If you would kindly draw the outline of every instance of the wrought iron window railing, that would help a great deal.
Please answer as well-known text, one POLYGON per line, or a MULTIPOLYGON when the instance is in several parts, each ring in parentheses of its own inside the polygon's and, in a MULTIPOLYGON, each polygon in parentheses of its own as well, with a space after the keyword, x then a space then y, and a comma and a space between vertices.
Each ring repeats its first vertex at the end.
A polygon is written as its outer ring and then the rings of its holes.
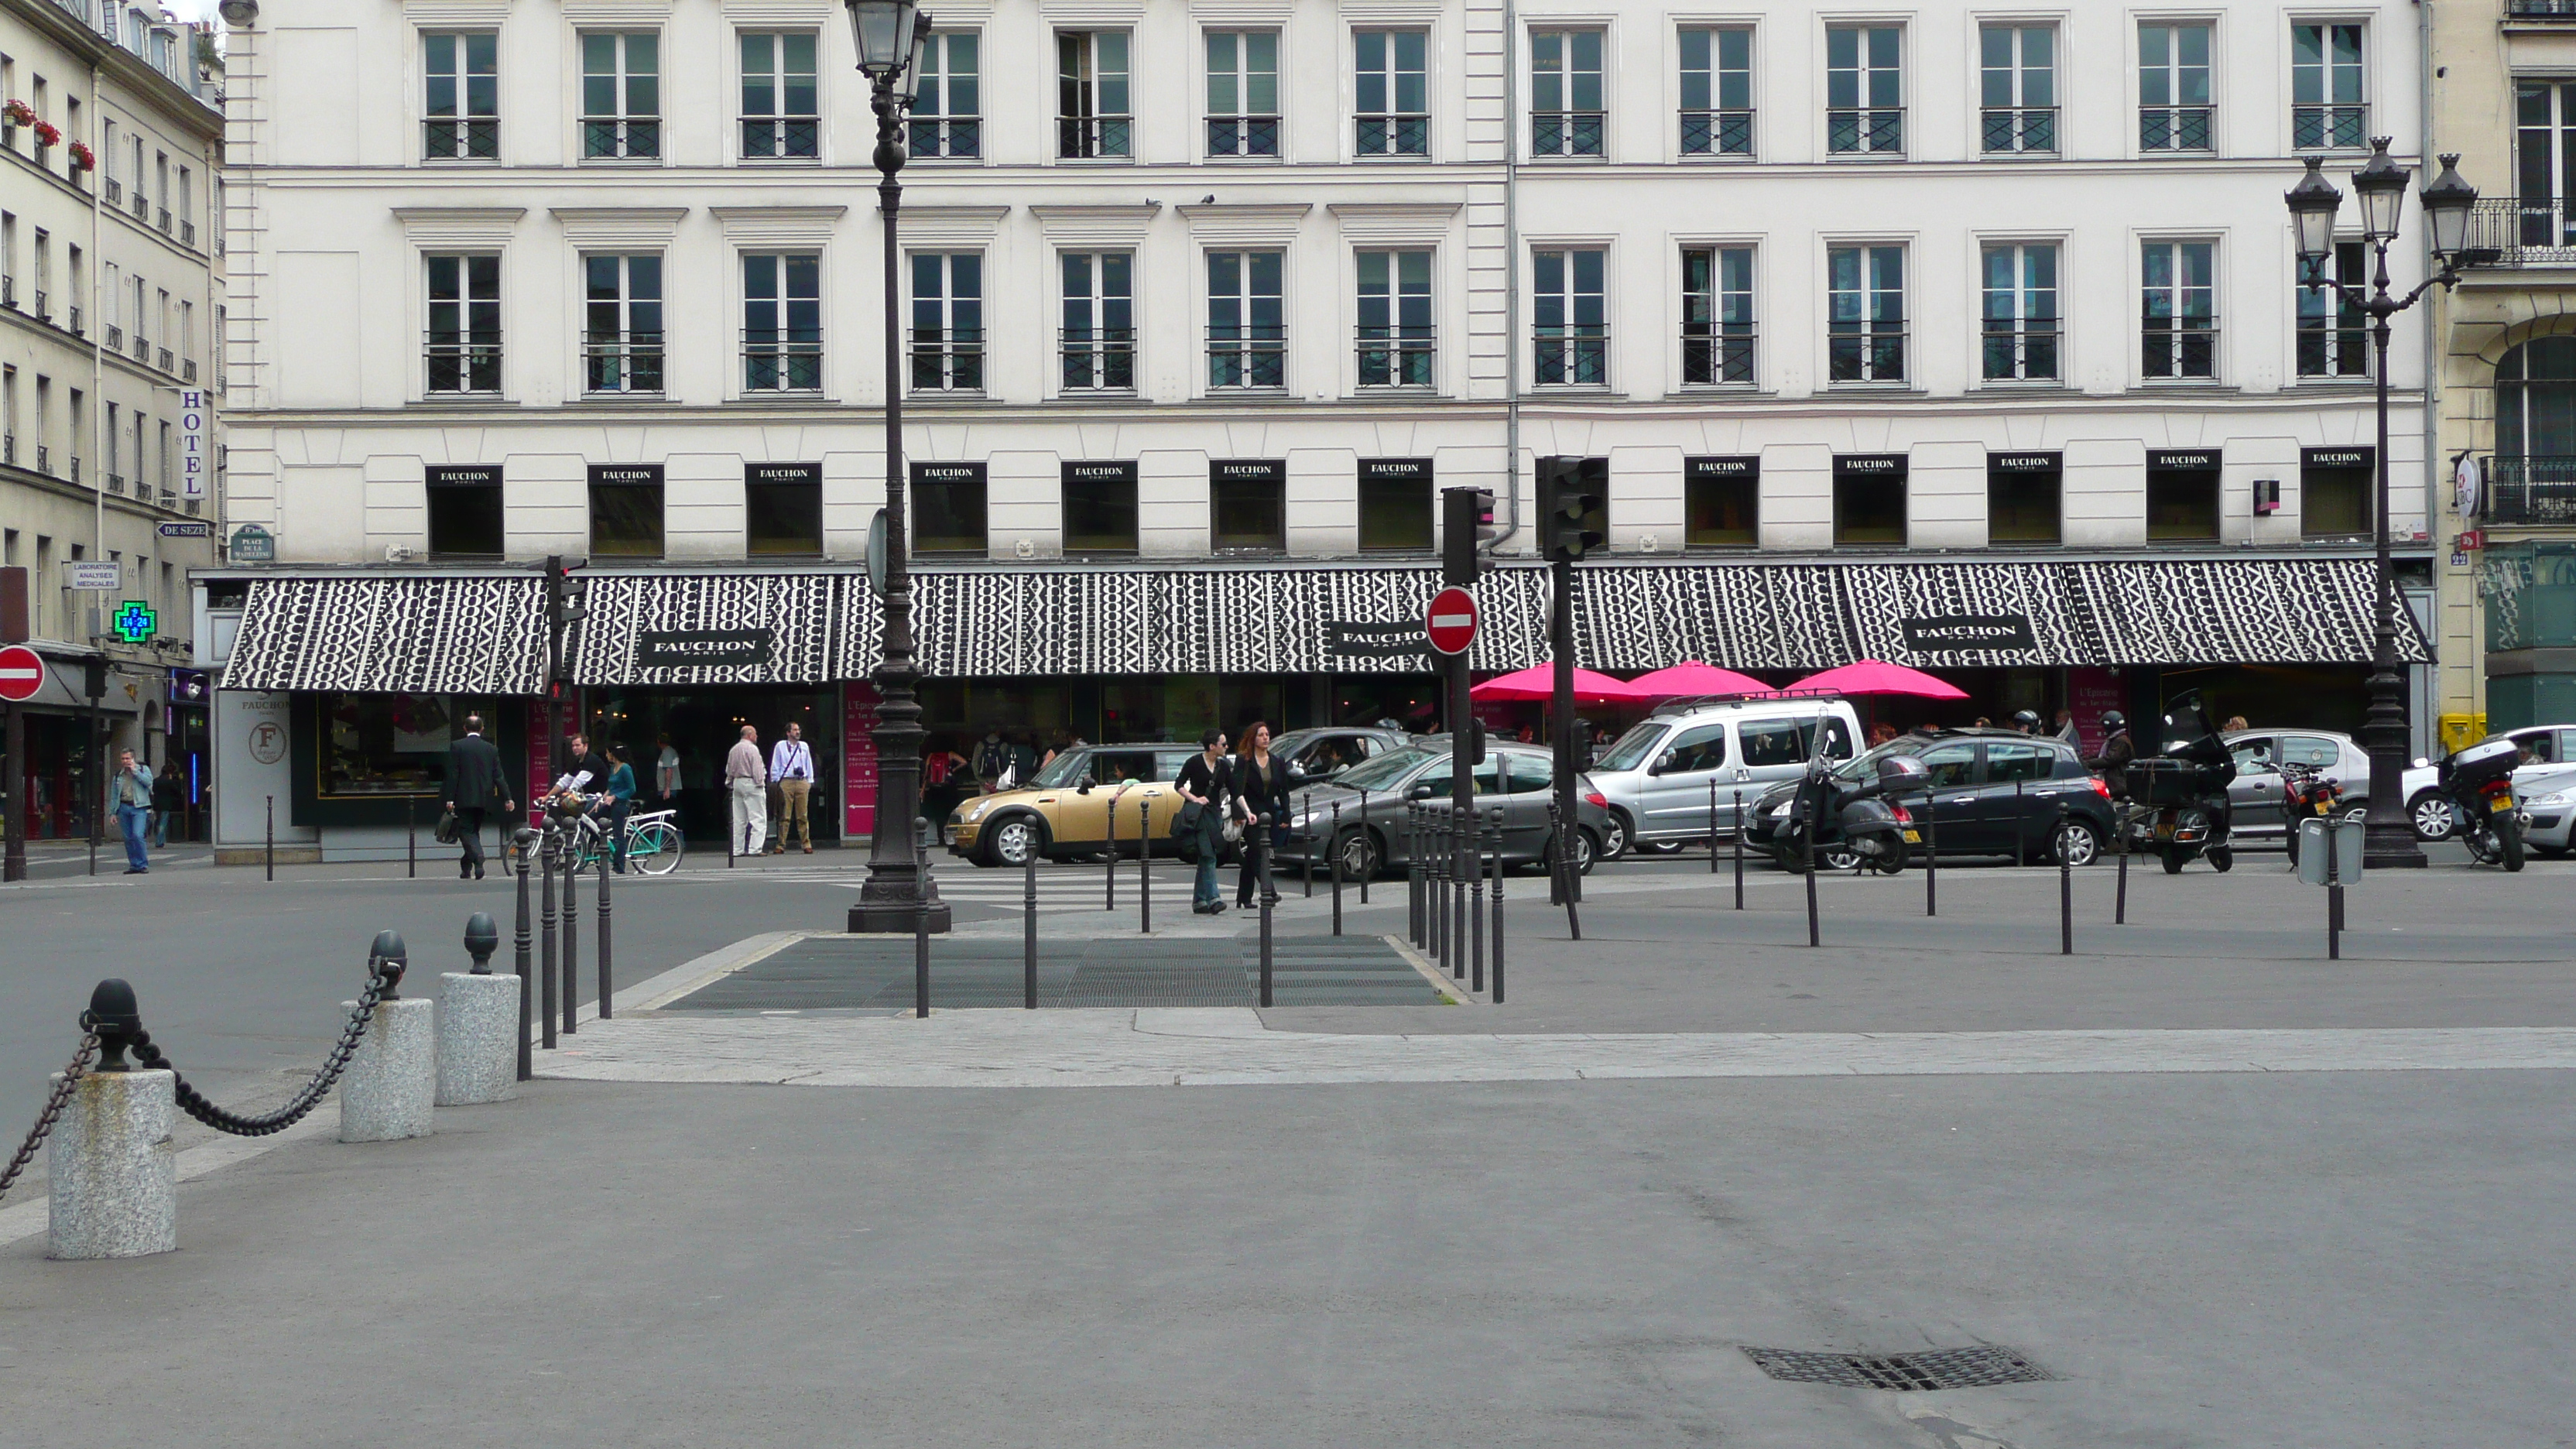
POLYGON ((2060 378, 2060 333, 2052 323, 2034 326, 2029 323, 1995 319, 1987 321, 1982 340, 1984 379, 1991 381, 2054 381, 2060 378))
POLYGON ((2145 152, 2206 151, 2213 149, 2214 106, 2190 106, 2186 107, 2142 107, 2139 112, 2140 149, 2145 152))
POLYGON ((745 160, 783 159, 813 159, 819 156, 819 117, 746 117, 741 119, 741 154, 745 160))
POLYGON ((647 159, 660 157, 662 122, 659 117, 583 117, 583 159, 647 159))
POLYGON ((1420 156, 1427 155, 1428 113, 1379 113, 1355 115, 1355 152, 1363 156, 1420 156))
POLYGON ((1750 109, 1679 111, 1680 150, 1686 155, 1750 156, 1753 152, 1754 112, 1750 109))
POLYGON ((910 388, 917 393, 947 392, 980 393, 984 386, 984 333, 979 329, 913 329, 910 335, 910 388))
POLYGON ((909 122, 909 152, 914 159, 965 159, 980 157, 980 117, 925 117, 915 116, 909 122))
POLYGON ((108 352, 122 354, 124 341, 122 328, 115 324, 110 324, 105 328, 104 347, 108 352))
POLYGON ((17 304, 14 282, 14 277, 0 277, 0 307, 15 309, 17 304))
POLYGON ((2300 104, 2293 107, 2293 148, 2360 148, 2368 143, 2368 105, 2359 103, 2341 104, 2300 104))
POLYGON ((2565 198, 2545 195, 2534 197, 2481 197, 2472 210, 2464 251, 2459 260, 2460 266, 2555 266, 2576 264, 2576 211, 2565 198))
POLYGON ((138 183, 132 202, 132 212, 137 220, 149 220, 151 208, 149 200, 138 183))
POLYGON ((1751 323, 1685 324, 1681 336, 1683 382, 1687 385, 1750 385, 1756 381, 1755 325, 1751 323))
POLYGON ((775 331, 745 331, 742 342, 744 389, 747 393, 782 392, 815 392, 821 389, 822 342, 819 336, 782 337, 775 331))
POLYGON ((1361 327, 1356 348, 1359 384, 1364 387, 1428 387, 1432 386, 1436 351, 1434 334, 1426 328, 1361 327))
POLYGON ((82 307, 75 305, 67 308, 67 318, 68 330, 74 335, 84 335, 84 320, 82 307))
POLYGON ((1210 156, 1276 157, 1279 153, 1280 116, 1231 116, 1206 118, 1207 149, 1210 156))
POLYGON ((1981 143, 1986 154, 2053 153, 2058 149, 2057 109, 2053 107, 1986 108, 1981 114, 1981 143))
POLYGON ((50 323, 52 317, 49 293, 39 288, 33 295, 33 315, 38 321, 50 323))
POLYGON ((434 118, 423 121, 424 153, 427 158, 435 160, 497 160, 498 120, 493 117, 473 118, 434 118))
POLYGON ((166 206, 157 208, 157 214, 155 223, 158 229, 166 235, 170 234, 174 231, 172 215, 166 206))
POLYGON ((2567 20, 2576 22, 2576 0, 2505 0, 2505 14, 2509 19, 2567 20))
POLYGON ((125 480, 123 475, 111 472, 107 476, 107 490, 112 494, 122 494, 125 490, 125 480))
POLYGON ((1285 386, 1285 346, 1283 326, 1260 324, 1210 329, 1207 338, 1209 386, 1215 389, 1279 389, 1285 386))
POLYGON ((1881 108, 1831 109, 1827 112, 1829 154, 1900 154, 1904 147, 1904 110, 1900 107, 1881 108))
POLYGON ((1606 113, 1597 111, 1565 111, 1561 112, 1532 112, 1532 154, 1539 156, 1573 156, 1596 157, 1602 155, 1606 113))
POLYGON ((499 392, 503 342, 498 332, 470 335, 448 332, 427 333, 425 344, 425 390, 431 394, 482 394, 499 392))
POLYGON ((2506 525, 2576 526, 2576 456, 2540 456, 2536 457, 2494 457, 2487 460, 2490 486, 2486 521, 2506 525))
POLYGON ((2213 379, 2219 331, 2215 317, 2148 317, 2142 320, 2142 373, 2149 379, 2213 379))
POLYGON ((148 339, 138 330, 133 337, 133 350, 132 354, 136 361, 149 362, 151 349, 148 339))
POLYGON ((174 372, 174 359, 172 351, 166 347, 157 350, 157 365, 159 370, 165 373, 174 372))
POLYGON ((179 226, 180 241, 185 246, 192 248, 196 247, 196 229, 192 221, 183 220, 179 226))
POLYGON ((50 477, 52 472, 49 447, 40 442, 34 449, 34 470, 50 477))
POLYGON ((1907 331, 1902 319, 1829 322, 1828 351, 1828 382, 1888 383, 1906 380, 1907 331))
POLYGON ((1121 391, 1134 389, 1135 335, 1133 329, 1123 328, 1060 328, 1059 349, 1062 385, 1065 391, 1121 391))
POLYGON ((664 386, 664 335, 657 331, 637 331, 622 335, 598 333, 583 339, 586 393, 661 393, 664 386))
POLYGON ((2346 322, 2331 327, 2304 319, 2297 329, 2295 343, 2297 375, 2302 378, 2317 379, 2343 378, 2364 379, 2370 376, 2371 350, 2368 326, 2346 322))
POLYGON ((1534 327, 1534 384, 1541 386, 1599 387, 1607 385, 1608 333, 1604 324, 1534 327))
POLYGON ((104 182, 103 197, 108 206, 121 208, 123 204, 122 183, 118 178, 110 177, 104 182))
POLYGON ((1132 150, 1132 116, 1092 116, 1088 117, 1058 117, 1058 156, 1063 159, 1128 158, 1132 150))

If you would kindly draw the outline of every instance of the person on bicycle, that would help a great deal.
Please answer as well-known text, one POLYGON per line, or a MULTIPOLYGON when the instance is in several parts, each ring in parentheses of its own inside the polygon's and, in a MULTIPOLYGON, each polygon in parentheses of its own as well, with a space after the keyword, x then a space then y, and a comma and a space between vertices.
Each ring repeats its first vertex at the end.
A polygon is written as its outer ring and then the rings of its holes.
POLYGON ((622 746, 610 744, 602 751, 610 767, 602 809, 607 823, 615 872, 623 874, 626 870, 626 822, 631 812, 637 785, 636 778, 622 746))

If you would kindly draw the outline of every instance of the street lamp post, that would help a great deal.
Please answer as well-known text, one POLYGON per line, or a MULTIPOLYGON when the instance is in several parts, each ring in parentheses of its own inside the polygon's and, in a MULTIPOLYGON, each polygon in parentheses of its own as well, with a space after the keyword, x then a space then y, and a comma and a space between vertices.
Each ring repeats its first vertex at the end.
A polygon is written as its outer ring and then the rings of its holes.
POLYGON ((2451 289, 2460 279, 2453 263, 2465 245, 2467 223, 2478 193, 2456 174, 2457 154, 2442 155, 2442 172, 2421 194, 2420 203, 2430 230, 2436 273, 2400 298, 2391 295, 2387 252, 2399 233, 2409 172, 2389 155, 2389 138, 2374 138, 2372 157, 2352 180, 2361 203, 2364 235, 2374 252, 2375 275, 2367 288, 2324 275, 2332 254, 2341 193, 2323 176, 2321 157, 2306 157, 2306 174, 2285 198, 2294 222, 2303 288, 2332 290, 2339 302, 2356 306, 2372 318, 2377 414, 2375 513, 2376 625, 2363 738, 2371 760, 2364 865, 2371 869, 2426 866, 2402 797, 2402 775, 2408 764, 2404 686, 2396 662, 2398 593, 2390 556, 2389 487, 2389 319, 2412 306, 2437 285, 2451 289))
POLYGON ((920 795, 922 730, 915 688, 902 427, 898 220, 901 189, 896 176, 907 160, 903 119, 918 84, 931 21, 911 0, 845 0, 856 41, 859 67, 870 83, 877 131, 873 162, 882 175, 885 474, 885 557, 880 661, 871 676, 879 693, 876 745, 878 777, 868 876, 846 922, 851 932, 910 933, 925 920, 929 931, 946 932, 952 915, 926 871, 915 825, 920 795))

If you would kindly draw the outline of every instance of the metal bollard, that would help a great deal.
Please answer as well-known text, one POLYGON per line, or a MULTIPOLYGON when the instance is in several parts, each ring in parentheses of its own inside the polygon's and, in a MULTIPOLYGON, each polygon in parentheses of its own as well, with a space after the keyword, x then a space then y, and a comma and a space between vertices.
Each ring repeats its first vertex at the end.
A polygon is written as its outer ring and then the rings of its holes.
MULTIPOLYGON (((398 932, 380 931, 371 949, 369 976, 387 983, 340 1079, 341 1115, 338 1139, 345 1143, 389 1141, 432 1135, 438 1080, 433 1001, 399 996, 398 985, 407 965, 407 952, 398 932)), ((354 1012, 357 1001, 342 1003, 354 1012)))
POLYGON ((563 888, 562 1014, 561 1035, 569 1036, 577 1033, 579 914, 576 897, 580 850, 580 836, 577 829, 569 825, 565 829, 563 856, 564 875, 563 888))
POLYGON ((1422 921, 1419 857, 1412 828, 1414 807, 1408 803, 1399 818, 1397 833, 1404 855, 1404 865, 1407 894, 1407 923, 1408 939, 1418 950, 1425 945, 1422 921))
POLYGON ((1024 1009, 1035 1010, 1038 1004, 1038 895, 1037 853, 1031 850, 1024 859, 1024 1009))
POLYGON ((274 796, 266 796, 266 816, 264 852, 266 879, 273 883, 275 862, 274 853, 274 796))
POLYGON ((1491 1002, 1498 1005, 1504 1001, 1505 930, 1503 847, 1504 843, 1504 811, 1496 806, 1491 813, 1495 844, 1494 853, 1492 907, 1493 970, 1491 1002))
POLYGON ((1259 1004, 1266 1009, 1274 1004, 1274 949, 1273 910, 1278 897, 1270 870, 1270 833, 1272 816, 1256 814, 1253 826, 1256 836, 1253 847, 1259 866, 1257 874, 1260 884, 1259 911, 1259 1004))
POLYGON ((1927 788, 1925 798, 1922 831, 1924 842, 1924 860, 1926 883, 1926 917, 1937 916, 1937 842, 1934 829, 1934 794, 1927 788))
POLYGON ((613 968, 612 963, 612 916, 610 878, 613 870, 612 856, 604 855, 599 864, 597 892, 597 998, 599 1019, 606 1020, 612 1017, 613 968))
POLYGON ((1332 801, 1332 823, 1329 849, 1331 853, 1329 868, 1333 925, 1331 933, 1337 937, 1343 935, 1343 911, 1341 893, 1342 838, 1339 826, 1340 801, 1332 801))
MULTIPOLYGON (((2329 883, 2327 905, 2329 960, 2340 960, 2340 934, 2343 923, 2343 891, 2340 875, 2340 861, 2335 826, 2337 822, 2330 815, 2323 833, 2327 850, 2327 879, 2329 883)), ((2290 821, 2290 826, 2294 831, 2300 822, 2290 821)))
POLYGON ((914 915, 914 958, 916 983, 916 1018, 925 1019, 930 1013, 930 990, 928 917, 926 907, 917 906, 914 915))
POLYGON ((1713 776, 1709 783, 1708 822, 1709 832, 1708 841, 1710 853, 1710 874, 1716 874, 1719 870, 1719 857, 1717 823, 1717 783, 1713 776))
MULTIPOLYGON (((1139 880, 1140 910, 1140 934, 1151 934, 1150 862, 1151 858, 1151 799, 1140 799, 1139 880)), ((1114 874, 1115 862, 1113 853, 1112 870, 1114 874)))
POLYGON ((1470 806, 1462 811, 1468 844, 1467 859, 1471 869, 1471 903, 1469 909, 1469 958, 1471 970, 1471 991, 1481 992, 1485 989, 1484 926, 1485 870, 1483 824, 1470 806))
POLYGON ((1304 841, 1303 862, 1304 897, 1310 899, 1314 896, 1314 866, 1315 858, 1314 835, 1314 813, 1312 809, 1312 794, 1311 789, 1306 793, 1304 806, 1300 816, 1304 841))
POLYGON ((2124 926, 2130 852, 2127 831, 2119 811, 2115 809, 2113 831, 2116 839, 2117 859, 2117 885, 2115 901, 2115 925, 2124 926))
MULTIPOLYGON (((1358 829, 1359 835, 1363 840, 1370 839, 1368 814, 1369 810, 1369 796, 1367 790, 1362 790, 1359 803, 1358 829)), ((1366 906, 1369 902, 1369 888, 1371 872, 1364 872, 1360 882, 1360 904, 1366 906)))
POLYGON ((1548 806, 1550 824, 1549 845, 1549 871, 1551 879, 1551 904, 1562 903, 1566 910, 1570 938, 1579 941, 1581 936, 1578 902, 1574 892, 1566 886, 1568 874, 1575 868, 1566 842, 1568 834, 1559 803, 1551 797, 1548 806))
POLYGON ((1107 860, 1104 910, 1115 912, 1115 888, 1119 859, 1117 839, 1117 794, 1113 792, 1108 803, 1107 838, 1107 860))
POLYGON ((2068 816, 2068 806, 2061 800, 2056 807, 2057 830, 2051 846, 2058 859, 2061 890, 2061 955, 2072 955, 2072 895, 2071 854, 2064 845, 2068 816))
MULTIPOLYGON (((1473 808, 1452 806, 1450 810, 1451 907, 1453 914, 1450 930, 1452 975, 1456 979, 1464 979, 1468 976, 1474 943, 1469 940, 1469 881, 1460 877, 1475 876, 1476 855, 1472 832, 1473 808)), ((1481 880, 1478 876, 1476 894, 1481 901, 1481 880)), ((1477 962, 1477 972, 1481 975, 1481 964, 1477 962)))
POLYGON ((476 912, 470 918, 462 941, 473 963, 468 973, 444 972, 436 1028, 436 1106, 474 1104, 504 1100, 515 1095, 514 1062, 517 1052, 512 1043, 513 1007, 523 996, 519 977, 491 974, 489 960, 498 944, 498 928, 488 913, 476 912))
POLYGON ((2014 789, 2014 830, 2015 850, 2012 862, 2013 867, 2018 868, 2029 865, 2025 838, 2026 830, 2022 780, 2016 778, 2013 783, 2014 789))
POLYGON ((417 852, 416 848, 417 832, 417 797, 406 795, 406 879, 416 878, 417 852))
POLYGON ((1451 873, 1454 862, 1451 858, 1445 811, 1435 805, 1426 805, 1426 818, 1430 840, 1428 861, 1432 882, 1430 905, 1432 913, 1431 929, 1435 947, 1435 957, 1444 972, 1455 975, 1450 969, 1452 946, 1449 930, 1451 873))
POLYGON ((1806 823, 1805 875, 1805 887, 1810 943, 1811 948, 1820 947, 1820 925, 1815 870, 1817 859, 1816 834, 1820 809, 1810 809, 1806 823))
POLYGON ((523 825, 515 829, 513 840, 518 846, 514 961, 518 987, 516 1075, 520 1081, 532 1079, 531 1035, 534 984, 531 958, 532 942, 529 873, 536 833, 523 825))
POLYGON ((1734 869, 1734 910, 1745 910, 1744 840, 1745 828, 1742 799, 1742 789, 1733 790, 1734 804, 1731 833, 1733 845, 1734 869))
POLYGON ((539 853, 538 867, 541 878, 541 1047, 553 1050, 557 1045, 558 938, 555 899, 555 856, 558 848, 557 831, 550 818, 545 826, 539 853))
MULTIPOLYGON (((70 1096, 47 1141, 50 1198, 47 1257, 59 1260, 89 1260, 144 1256, 175 1250, 176 1175, 172 1128, 177 1117, 175 1071, 133 1069, 123 1057, 128 1043, 142 1029, 133 991, 125 981, 109 978, 98 983, 80 1025, 99 1037, 98 1059, 70 1088, 70 1096)), ((53 1075, 54 1090, 60 1090, 61 1074, 53 1075)))

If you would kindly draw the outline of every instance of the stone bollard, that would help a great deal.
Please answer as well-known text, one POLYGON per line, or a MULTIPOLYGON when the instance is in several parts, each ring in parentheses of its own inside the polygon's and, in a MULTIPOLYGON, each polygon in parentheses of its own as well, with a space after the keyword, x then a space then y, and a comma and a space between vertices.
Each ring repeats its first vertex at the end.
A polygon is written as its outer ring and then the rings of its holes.
POLYGON ((50 1191, 48 1257, 81 1260, 142 1256, 175 1250, 175 1072, 130 1070, 123 1055, 128 1041, 141 1028, 134 993, 124 981, 109 979, 95 989, 86 1024, 100 1036, 100 1060, 76 1085, 48 1140, 50 1191))
MULTIPOLYGON (((407 957, 399 934, 381 931, 373 949, 377 973, 388 982, 341 1081, 342 1111, 341 1142, 387 1141, 431 1135, 438 1082, 434 1022, 435 1004, 427 999, 403 999, 396 994, 407 957)), ((357 1002, 343 1003, 354 1011, 357 1002)))
POLYGON ((437 1081, 435 1103, 440 1106, 478 1104, 515 1098, 518 1013, 522 990, 519 976, 491 974, 488 961, 498 944, 498 928, 488 914, 477 912, 469 921, 464 942, 474 965, 469 973, 444 972, 436 1036, 437 1081))

